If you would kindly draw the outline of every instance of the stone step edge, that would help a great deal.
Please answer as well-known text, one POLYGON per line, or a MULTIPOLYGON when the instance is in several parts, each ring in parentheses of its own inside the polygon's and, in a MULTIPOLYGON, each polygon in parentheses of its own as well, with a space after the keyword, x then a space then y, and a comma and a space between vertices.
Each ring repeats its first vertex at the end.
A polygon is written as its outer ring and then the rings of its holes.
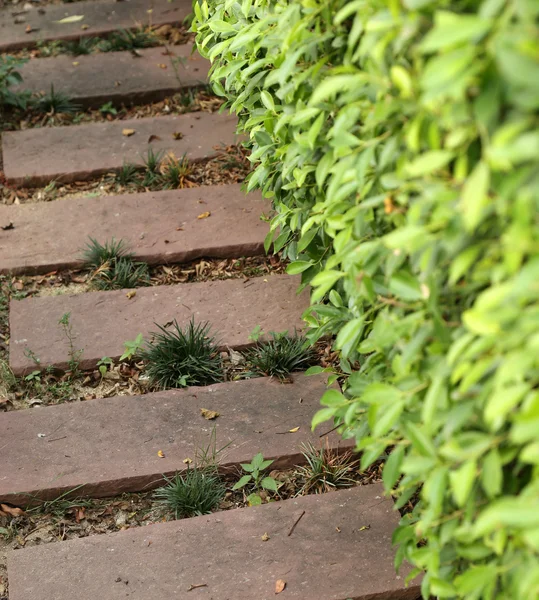
POLYGON ((75 539, 13 551, 8 557, 8 573, 11 579, 11 600, 30 600, 42 584, 46 599, 71 600, 78 585, 82 585, 82 600, 98 597, 109 600, 124 594, 144 598, 144 591, 152 589, 152 600, 164 600, 171 597, 188 600, 192 590, 204 597, 221 600, 254 598, 268 600, 278 594, 303 600, 416 600, 420 595, 420 576, 407 583, 405 578, 411 571, 410 564, 404 563, 396 574, 393 566, 395 549, 391 542, 391 535, 399 520, 390 499, 385 498, 382 484, 374 484, 318 495, 314 494, 253 507, 240 508, 101 535, 75 539))

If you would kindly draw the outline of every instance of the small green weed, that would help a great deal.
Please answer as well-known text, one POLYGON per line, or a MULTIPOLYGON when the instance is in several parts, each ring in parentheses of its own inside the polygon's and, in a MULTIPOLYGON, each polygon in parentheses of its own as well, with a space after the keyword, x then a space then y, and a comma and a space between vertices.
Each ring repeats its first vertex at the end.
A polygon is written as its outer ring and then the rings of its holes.
POLYGON ((80 361, 83 351, 82 349, 75 349, 75 336, 71 321, 71 313, 65 313, 58 322, 64 334, 68 341, 69 348, 68 353, 69 358, 68 365, 72 377, 74 377, 79 373, 80 367, 80 361))
POLYGON ((44 113, 61 114, 73 114, 80 110, 81 106, 73 102, 69 96, 62 92, 55 91, 54 86, 51 84, 50 92, 38 99, 35 105, 37 110, 44 113))
POLYGON ((262 499, 259 492, 263 489, 277 494, 278 490, 278 483, 274 478, 264 475, 264 471, 275 461, 271 460, 264 460, 262 453, 257 453, 249 464, 241 464, 242 469, 246 474, 242 476, 238 482, 233 486, 232 490, 238 490, 248 486, 252 491, 247 497, 248 505, 253 505, 262 504, 262 499))
POLYGON ((302 453, 306 460, 306 465, 297 468, 296 473, 304 483, 298 493, 300 495, 311 493, 324 493, 339 488, 352 487, 356 481, 350 476, 358 467, 359 461, 355 460, 350 452, 339 453, 328 448, 317 449, 312 443, 302 444, 302 453))
POLYGON ((99 112, 103 115, 107 115, 108 114, 114 116, 118 114, 117 110, 112 103, 113 102, 108 102, 104 104, 99 108, 99 112))
POLYGON ((97 366, 100 373, 102 377, 104 377, 108 370, 112 368, 114 365, 114 361, 109 357, 103 357, 97 362, 97 366))
POLYGON ((162 167, 161 172, 162 170, 161 180, 165 189, 178 189, 183 183, 184 178, 190 174, 191 168, 185 154, 181 159, 177 160, 169 158, 162 167))
POLYGON ((220 477, 216 474, 195 467, 187 470, 184 474, 178 474, 170 479, 165 477, 166 485, 157 489, 155 493, 155 498, 174 514, 175 518, 190 517, 209 513, 218 506, 224 497, 226 488, 220 477))
POLYGON ((149 285, 150 281, 149 276, 149 269, 147 264, 142 262, 136 262, 127 257, 105 263, 94 275, 95 285, 97 289, 105 290, 130 289, 149 285))
POLYGON ((146 372, 152 384, 162 388, 184 387, 188 385, 204 385, 214 383, 222 380, 223 376, 221 361, 215 342, 215 338, 210 335, 210 327, 208 323, 195 325, 192 319, 184 330, 174 320, 171 332, 158 324, 159 333, 153 333, 153 340, 146 345, 140 352, 140 356, 146 363, 146 372))
POLYGON ((49 41, 51 42, 38 41, 36 45, 39 52, 40 57, 52 57, 57 56, 63 52, 65 48, 64 44, 61 40, 49 41))
POLYGON ((142 347, 144 343, 143 334, 139 333, 134 341, 125 341, 124 344, 125 351, 121 356, 119 360, 121 361, 133 359, 139 352, 142 347))
POLYGON ((270 332, 272 339, 266 343, 260 344, 246 353, 247 362, 254 373, 263 376, 274 376, 285 379, 290 373, 307 368, 313 363, 315 357, 314 352, 308 340, 299 335, 288 336, 287 332, 281 333, 270 332))

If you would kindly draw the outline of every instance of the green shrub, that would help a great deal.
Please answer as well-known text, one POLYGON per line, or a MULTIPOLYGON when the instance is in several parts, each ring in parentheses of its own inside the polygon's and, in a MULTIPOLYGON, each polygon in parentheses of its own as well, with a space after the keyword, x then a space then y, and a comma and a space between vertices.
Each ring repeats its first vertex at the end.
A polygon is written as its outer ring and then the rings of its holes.
POLYGON ((539 243, 539 4, 534 0, 387 0, 243 0, 197 1, 194 8, 198 50, 213 61, 211 77, 215 91, 226 98, 225 106, 239 114, 240 131, 248 133, 253 169, 247 189, 261 188, 277 210, 267 242, 293 261, 288 270, 312 286, 312 309, 305 314, 311 340, 333 333, 348 376, 344 394, 330 389, 314 422, 336 417, 343 435, 356 437, 365 468, 391 449, 383 474, 385 488, 393 493, 399 507, 418 496, 414 512, 405 516, 395 534, 398 566, 405 558, 423 572, 422 597, 528 600, 539 596, 539 243))
POLYGON ((17 108, 25 110, 30 99, 30 93, 25 91, 15 92, 9 88, 19 85, 23 80, 19 70, 23 64, 28 61, 19 59, 9 55, 0 55, 0 112, 6 107, 17 108))

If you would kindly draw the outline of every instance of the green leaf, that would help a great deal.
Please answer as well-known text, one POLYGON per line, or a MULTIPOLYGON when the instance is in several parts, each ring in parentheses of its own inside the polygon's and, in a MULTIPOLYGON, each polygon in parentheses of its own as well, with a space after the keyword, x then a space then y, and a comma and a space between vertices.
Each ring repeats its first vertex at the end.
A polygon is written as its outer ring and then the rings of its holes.
POLYGON ((351 352, 355 350, 360 340, 360 337, 364 327, 364 317, 360 317, 352 320, 345 324, 338 334, 335 344, 336 348, 341 349, 344 357, 347 357, 351 352))
POLYGON ((436 450, 432 441, 426 433, 417 426, 409 422, 405 426, 406 430, 414 448, 417 452, 423 456, 434 458, 436 457, 436 450))
POLYGON ((270 490, 268 491, 278 492, 278 485, 275 479, 274 479, 270 477, 264 477, 261 482, 261 486, 265 489, 270 490))
POLYGON ((406 169, 407 174, 413 177, 417 177, 430 174, 446 166, 454 157, 454 153, 452 152, 441 150, 432 150, 434 151, 427 152, 407 164, 406 169))
POLYGON ((311 429, 314 431, 316 427, 323 423, 324 423, 331 419, 335 416, 336 409, 334 407, 325 408, 320 410, 316 412, 312 420, 311 425, 311 429))
POLYGON ((384 405, 379 408, 376 414, 376 418, 374 426, 372 428, 373 436, 380 437, 386 434, 398 421, 404 409, 404 402, 400 401, 389 405, 384 405))
POLYGON ((232 490, 236 490, 240 489, 246 485, 250 482, 252 478, 251 475, 245 475, 241 477, 241 478, 232 488, 232 490))
POLYGON ((463 507, 468 499, 476 478, 477 470, 477 463, 473 460, 465 462, 462 466, 449 474, 450 484, 454 499, 459 507, 463 507))
POLYGON ((453 12, 440 10, 435 13, 435 26, 422 41, 420 47, 423 52, 431 52, 449 47, 455 45, 472 41, 476 41, 488 31, 491 25, 491 21, 475 15, 467 15, 457 14, 453 12))
POLYGON ((253 493, 248 496, 247 497, 247 501, 249 506, 257 506, 262 505, 262 501, 261 496, 255 493, 253 493))
POLYGON ((468 231, 472 231, 478 226, 481 221, 483 210, 488 204, 488 199, 487 195, 489 187, 490 177, 490 171, 488 165, 483 162, 479 162, 463 186, 460 205, 463 215, 463 221, 468 231))
POLYGON ((485 457, 482 464, 481 479, 482 486, 489 498, 493 498, 501 493, 503 481, 503 473, 501 459, 497 449, 492 449, 485 457))
POLYGON ((301 273, 311 267, 312 263, 308 261, 296 261, 291 263, 287 267, 287 273, 292 274, 297 274, 301 273))
POLYGON ((403 445, 399 445, 390 454, 383 467, 382 478, 386 491, 391 490, 398 480, 401 474, 400 470, 404 456, 405 448, 403 445))

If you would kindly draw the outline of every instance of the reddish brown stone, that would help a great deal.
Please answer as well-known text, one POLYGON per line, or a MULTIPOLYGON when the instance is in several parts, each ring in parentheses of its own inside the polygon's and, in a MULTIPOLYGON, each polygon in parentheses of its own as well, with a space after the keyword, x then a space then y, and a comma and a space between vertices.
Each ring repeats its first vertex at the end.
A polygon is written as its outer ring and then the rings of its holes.
POLYGON ((268 230, 268 225, 259 218, 262 213, 269 210, 269 206, 257 192, 245 197, 238 184, 223 186, 208 186, 181 190, 101 197, 89 197, 13 206, 0 205, 0 228, 13 223, 13 229, 0 230, 0 273, 44 273, 56 270, 80 267, 81 249, 90 236, 103 243, 113 238, 126 241, 137 259, 153 265, 188 261, 203 257, 237 257, 263 254, 263 242, 268 230), (205 212, 210 212, 210 217, 202 219, 196 217, 205 212))
POLYGON ((14 50, 35 45, 38 41, 69 40, 102 35, 121 29, 134 29, 143 26, 181 23, 192 11, 191 0, 153 0, 150 5, 147 0, 124 0, 120 2, 89 1, 69 4, 56 4, 41 6, 37 4, 27 11, 23 6, 32 3, 21 3, 17 5, 9 5, 0 11, 0 51, 14 50), (84 18, 72 23, 59 23, 58 21, 71 16, 83 16, 84 18), (149 6, 153 7, 150 15, 148 11, 149 6))
POLYGON ((296 290, 300 282, 298 278, 287 275, 270 275, 245 281, 239 279, 143 288, 137 289, 135 297, 128 297, 126 290, 13 300, 10 305, 10 366, 16 375, 25 374, 35 369, 36 365, 25 353, 29 348, 40 360, 42 369, 50 365, 65 369, 68 364, 69 344, 58 323, 64 314, 69 313, 77 349, 82 349, 81 368, 92 368, 104 355, 116 359, 123 353, 125 340, 134 340, 140 332, 146 337, 157 329, 155 323, 163 325, 175 319, 183 326, 193 317, 198 322, 209 321, 222 346, 242 348, 250 344, 249 335, 257 325, 265 332, 300 329, 302 325, 301 315, 310 303, 308 289, 298 296, 296 290))
POLYGON ((29 90, 34 93, 48 93, 53 85, 55 92, 65 93, 76 103, 85 108, 98 108, 111 101, 114 105, 127 104, 141 104, 160 100, 186 88, 206 83, 209 66, 209 62, 203 59, 197 54, 192 54, 192 44, 170 48, 170 53, 163 47, 140 50, 136 56, 129 52, 100 53, 77 57, 63 55, 53 58, 42 58, 30 60, 21 70, 24 81, 19 88, 29 90))
MULTIPOLYGON (((324 377, 308 377, 297 375, 293 384, 282 384, 276 379, 264 378, 148 394, 143 396, 122 396, 0 414, 3 447, 0 468, 0 501, 21 505, 27 505, 31 497, 50 500, 77 487, 76 494, 97 497, 116 495, 128 491, 146 491, 162 484, 161 474, 184 470, 186 458, 194 458, 197 450, 210 444, 214 427, 216 448, 226 447, 219 460, 223 469, 250 460, 258 451, 275 460, 274 467, 298 464, 302 443, 310 441, 318 446, 326 441, 318 436, 332 429, 332 423, 322 424, 315 434, 311 433, 310 424, 326 386, 324 377), (211 422, 201 416, 200 408, 217 411, 221 415, 211 422), (292 434, 284 433, 297 427, 298 431, 292 434), (165 458, 157 456, 160 450, 165 458)), ((343 443, 338 437, 331 436, 331 444, 337 448, 343 443)))
POLYGON ((420 596, 417 579, 406 589, 404 580, 411 567, 405 564, 397 576, 393 566, 394 549, 391 544, 391 534, 400 519, 390 500, 384 499, 382 485, 375 484, 321 495, 314 495, 248 508, 231 510, 184 520, 131 529, 117 533, 37 546, 12 552, 7 559, 11 600, 73 600, 122 600, 126 598, 159 600, 203 598, 209 600, 268 600, 278 597, 303 600, 414 600, 420 596), (278 596, 274 595, 277 580, 286 581, 286 589, 278 596), (288 534, 297 521, 293 534, 288 534))
POLYGON ((37 128, 20 131, 2 133, 4 172, 10 184, 28 186, 48 183, 52 180, 67 182, 86 179, 119 169, 125 162, 143 166, 145 156, 150 147, 155 151, 172 152, 178 159, 185 155, 190 160, 200 160, 217 154, 217 146, 236 143, 236 118, 225 114, 191 113, 183 115, 166 116, 72 126, 37 128), (124 129, 136 131, 128 137, 122 133, 124 129), (176 139, 175 132, 183 134, 182 138, 176 139), (150 145, 150 136, 156 136, 150 145))

